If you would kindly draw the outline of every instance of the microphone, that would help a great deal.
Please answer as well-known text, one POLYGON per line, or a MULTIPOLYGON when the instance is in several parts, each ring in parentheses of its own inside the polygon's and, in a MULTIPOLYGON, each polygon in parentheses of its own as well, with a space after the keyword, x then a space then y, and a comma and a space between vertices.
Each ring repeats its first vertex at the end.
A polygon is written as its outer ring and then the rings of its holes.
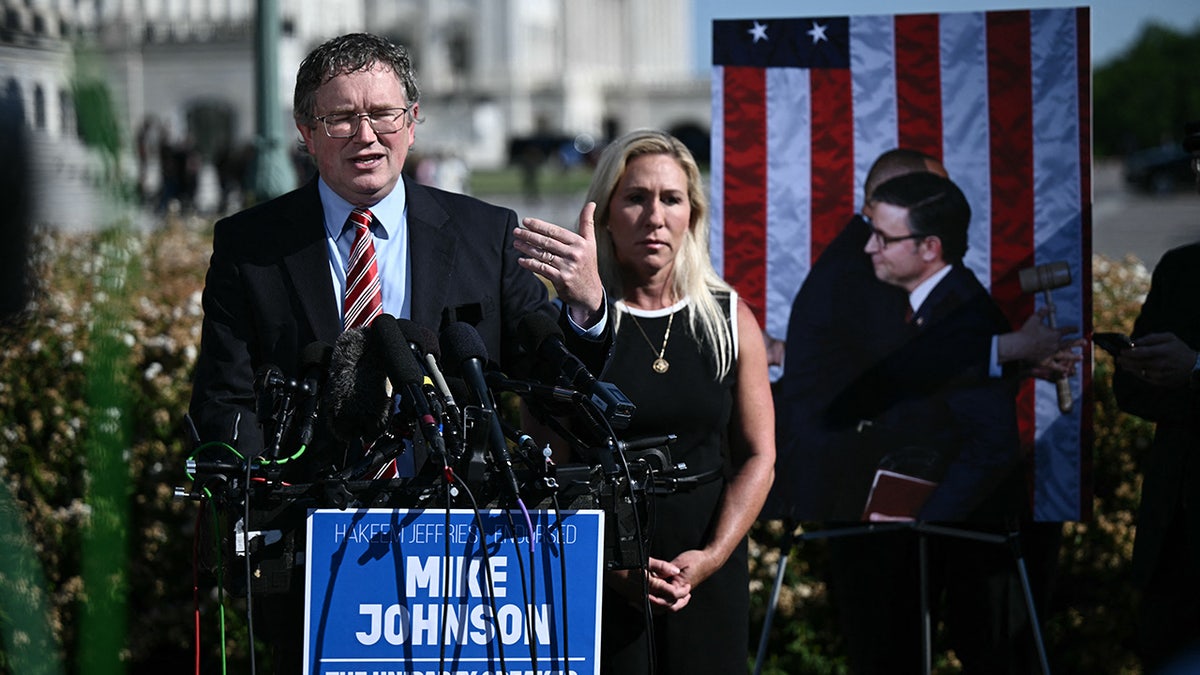
POLYGON ((402 387, 401 405, 412 413, 428 446, 444 460, 446 450, 444 440, 438 427, 438 422, 431 412, 422 386, 424 377, 413 353, 412 348, 394 317, 388 314, 381 314, 372 323, 370 328, 373 336, 379 343, 387 376, 395 387, 402 387))
POLYGON ((321 386, 331 360, 332 346, 322 341, 315 341, 306 346, 301 353, 301 372, 304 378, 301 391, 305 397, 303 406, 300 411, 300 428, 298 434, 298 441, 301 446, 307 446, 312 440, 315 422, 318 415, 318 400, 321 386))
POLYGON ((586 395, 573 389, 507 378, 502 372, 490 370, 485 373, 485 378, 491 389, 515 393, 523 397, 529 396, 560 403, 577 403, 587 400, 586 395))
POLYGON ((452 392, 438 364, 441 354, 438 337, 427 327, 407 319, 397 319, 397 322, 417 357, 423 364, 444 404, 444 408, 450 418, 451 426, 457 429, 461 421, 461 414, 452 392))
POLYGON ((284 376, 280 368, 272 364, 263 364, 256 371, 253 387, 256 395, 256 404, 255 411, 257 423, 261 426, 272 421, 276 421, 275 398, 277 388, 285 384, 287 380, 284 376))
POLYGON ((563 378, 574 388, 588 395, 593 403, 615 430, 627 427, 636 407, 615 385, 597 380, 577 357, 563 345, 563 332, 555 320, 539 312, 533 312, 523 317, 518 325, 518 333, 525 350, 553 364, 563 378))
POLYGON ((401 322, 400 327, 408 337, 408 341, 420 346, 425 353, 425 370, 433 379, 433 383, 437 388, 448 408, 457 414, 458 406, 450 386, 438 365, 438 359, 442 358, 442 348, 438 343, 438 336, 431 330, 418 323, 410 321, 406 323, 403 319, 396 319, 401 322))
POLYGON ((464 322, 452 322, 446 326, 441 335, 441 344, 451 367, 458 366, 472 396, 481 408, 488 412, 490 445, 500 469, 504 475, 515 499, 520 500, 519 487, 492 397, 483 373, 483 366, 488 357, 485 345, 474 327, 464 322))
POLYGON ((345 331, 337 337, 331 351, 329 372, 321 404, 326 413, 327 423, 336 438, 348 442, 356 438, 375 439, 386 429, 391 411, 391 402, 382 362, 377 349, 369 348, 366 334, 360 327, 345 331))
POLYGON ((445 380, 448 388, 454 397, 458 400, 465 401, 471 398, 471 394, 464 379, 455 375, 449 375, 445 380))

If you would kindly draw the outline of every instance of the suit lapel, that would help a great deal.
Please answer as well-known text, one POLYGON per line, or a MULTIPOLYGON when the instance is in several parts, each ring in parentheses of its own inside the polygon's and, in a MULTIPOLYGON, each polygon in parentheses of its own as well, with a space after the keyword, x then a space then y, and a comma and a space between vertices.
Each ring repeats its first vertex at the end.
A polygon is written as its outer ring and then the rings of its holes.
POLYGON ((441 310, 444 306, 454 267, 455 239, 452 228, 448 226, 450 216, 434 198, 428 189, 405 177, 409 247, 412 285, 411 294, 411 320, 436 331, 441 329, 441 310))
POLYGON ((950 271, 934 288, 913 317, 913 325, 922 330, 926 328, 931 324, 943 320, 966 302, 970 295, 962 275, 966 270, 956 263, 950 271))
POLYGON ((277 234, 286 240, 282 250, 286 251, 283 261, 294 286, 306 319, 316 339, 333 344, 342 329, 329 271, 329 256, 326 244, 322 207, 320 202, 316 179, 312 179, 282 213, 282 222, 277 234))

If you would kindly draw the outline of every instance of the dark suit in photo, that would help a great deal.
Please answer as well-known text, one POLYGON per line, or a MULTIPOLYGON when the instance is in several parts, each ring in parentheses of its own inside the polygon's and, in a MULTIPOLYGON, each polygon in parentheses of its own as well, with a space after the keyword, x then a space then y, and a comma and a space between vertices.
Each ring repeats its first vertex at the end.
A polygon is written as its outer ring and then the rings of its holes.
MULTIPOLYGON (((836 478, 834 516, 845 521, 861 519, 875 471, 884 464, 938 483, 915 516, 920 521, 946 521, 958 527, 1002 535, 1027 512, 1017 435, 1014 378, 990 378, 982 343, 1009 329, 1002 313, 971 272, 957 264, 933 290, 906 326, 900 317, 899 343, 832 400, 826 416, 827 427, 841 430, 842 443, 832 455, 831 476, 836 478)), ((831 539, 831 583, 853 667, 860 673, 921 673, 920 583, 916 535, 909 530, 831 539)), ((1007 549, 995 544, 948 537, 931 537, 926 539, 930 604, 934 626, 944 618, 949 641, 970 672, 1025 673, 1035 658, 1015 566, 1007 549)))
POLYGON ((775 388, 777 443, 776 478, 764 509, 764 517, 819 521, 830 520, 836 492, 828 479, 831 468, 826 463, 844 431, 829 426, 826 416, 829 405, 849 384, 891 348, 908 299, 903 290, 878 280, 863 247, 870 233, 869 224, 856 214, 821 254, 806 277, 792 305, 786 338, 784 371, 775 388))

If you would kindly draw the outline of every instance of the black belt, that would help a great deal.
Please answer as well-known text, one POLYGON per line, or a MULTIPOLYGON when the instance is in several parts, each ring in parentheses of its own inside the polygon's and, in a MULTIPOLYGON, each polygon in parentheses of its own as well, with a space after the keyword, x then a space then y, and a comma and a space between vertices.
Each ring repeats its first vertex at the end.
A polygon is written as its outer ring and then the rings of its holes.
POLYGON ((655 476, 653 490, 654 494, 667 494, 679 491, 686 491, 714 481, 722 477, 724 473, 722 466, 711 470, 684 476, 655 476))

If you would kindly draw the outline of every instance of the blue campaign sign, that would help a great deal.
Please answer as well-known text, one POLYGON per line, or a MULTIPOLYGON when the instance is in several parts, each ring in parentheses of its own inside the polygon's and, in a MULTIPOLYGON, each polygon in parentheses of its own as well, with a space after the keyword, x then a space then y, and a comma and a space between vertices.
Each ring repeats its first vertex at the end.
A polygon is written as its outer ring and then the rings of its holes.
POLYGON ((357 511, 315 510, 309 514, 306 564, 305 673, 319 675, 594 675, 598 672, 599 626, 604 512, 596 510, 530 512, 528 522, 520 511, 489 511, 478 514, 470 510, 366 509, 357 511))

